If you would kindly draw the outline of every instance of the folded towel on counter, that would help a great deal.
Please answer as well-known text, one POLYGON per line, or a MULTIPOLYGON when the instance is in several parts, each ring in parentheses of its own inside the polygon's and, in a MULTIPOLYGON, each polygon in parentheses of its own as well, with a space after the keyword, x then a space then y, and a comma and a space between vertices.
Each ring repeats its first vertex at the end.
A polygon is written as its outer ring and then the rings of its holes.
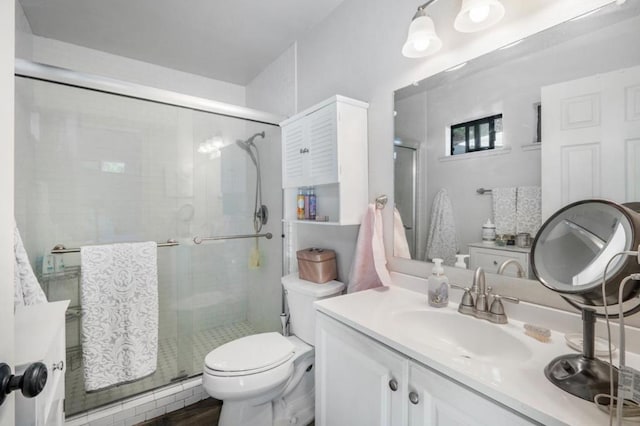
POLYGON ((496 234, 499 235, 507 234, 514 235, 516 234, 516 187, 509 187, 507 188, 493 188, 492 193, 493 207, 494 223, 496 227, 496 234))
POLYGON ((81 285, 82 321, 82 345, 85 385, 87 391, 99 390, 116 384, 130 382, 152 374, 157 366, 158 332, 158 302, 157 247, 156 242, 143 242, 81 247, 82 281, 81 285))
POLYGON ((19 232, 17 225, 14 224, 14 251, 15 255, 14 268, 14 307, 33 304, 46 303, 47 299, 34 273, 30 263, 19 232))
POLYGON ((526 186, 517 188, 516 215, 516 227, 517 233, 528 233, 532 236, 535 236, 541 225, 541 188, 538 186, 526 186))
POLYGON ((406 236, 406 232, 404 226, 400 213, 397 208, 394 208, 394 227, 393 231, 394 245, 394 256, 404 258, 411 259, 410 251, 406 236))
POLYGON ((458 242, 452 205, 446 189, 442 189, 435 195, 432 207, 430 223, 428 233, 425 260, 429 261, 435 258, 439 258, 443 259, 445 265, 454 265, 456 261, 455 255, 458 253, 458 242))
POLYGON ((382 217, 381 213, 374 204, 369 204, 367 210, 360 226, 357 240, 355 253, 350 272, 347 290, 348 293, 379 287, 383 285, 387 286, 391 284, 391 279, 388 271, 386 267, 386 259, 383 240, 382 217))

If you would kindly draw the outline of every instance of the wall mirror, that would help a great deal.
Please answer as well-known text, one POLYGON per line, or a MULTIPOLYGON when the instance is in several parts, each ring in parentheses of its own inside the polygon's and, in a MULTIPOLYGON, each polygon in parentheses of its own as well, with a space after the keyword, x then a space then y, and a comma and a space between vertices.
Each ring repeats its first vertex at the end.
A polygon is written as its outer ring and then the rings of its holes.
POLYGON ((394 200, 405 233, 394 234, 394 256, 429 262, 433 257, 445 257, 445 264, 453 266, 452 246, 458 253, 471 255, 466 261, 470 268, 482 265, 488 273, 497 273, 499 266, 509 259, 515 259, 523 268, 507 263, 501 273, 532 279, 528 241, 524 238, 520 240, 522 247, 513 244, 519 231, 526 230, 532 239, 540 226, 554 211, 574 201, 590 198, 608 199, 621 203, 640 200, 640 49, 636 46, 640 36, 640 2, 627 2, 622 5, 611 4, 395 91, 394 96, 394 200), (483 245, 483 226, 489 218, 498 233, 512 234, 483 245))

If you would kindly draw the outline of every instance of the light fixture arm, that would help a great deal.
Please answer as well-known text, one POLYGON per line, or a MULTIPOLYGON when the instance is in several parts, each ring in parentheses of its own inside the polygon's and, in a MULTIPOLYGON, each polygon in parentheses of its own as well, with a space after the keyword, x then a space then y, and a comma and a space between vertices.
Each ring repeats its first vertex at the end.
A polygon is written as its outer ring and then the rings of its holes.
MULTIPOLYGON (((416 14, 417 17, 419 15, 417 14, 423 12, 426 8, 427 7, 433 3, 437 2, 439 0, 428 0, 423 4, 419 6, 418 6, 416 14)), ((415 19, 415 16, 414 17, 415 19)))

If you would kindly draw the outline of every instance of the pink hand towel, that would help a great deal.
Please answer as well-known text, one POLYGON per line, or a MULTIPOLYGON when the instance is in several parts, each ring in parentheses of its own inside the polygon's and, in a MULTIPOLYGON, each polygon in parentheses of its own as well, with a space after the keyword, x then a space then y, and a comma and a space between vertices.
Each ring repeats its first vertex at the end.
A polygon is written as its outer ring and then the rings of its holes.
POLYGON ((374 204, 370 204, 360 226, 354 259, 350 271, 347 292, 349 293, 378 287, 383 285, 389 286, 391 282, 390 276, 386 266, 386 259, 383 240, 382 217, 381 212, 376 208, 374 204))

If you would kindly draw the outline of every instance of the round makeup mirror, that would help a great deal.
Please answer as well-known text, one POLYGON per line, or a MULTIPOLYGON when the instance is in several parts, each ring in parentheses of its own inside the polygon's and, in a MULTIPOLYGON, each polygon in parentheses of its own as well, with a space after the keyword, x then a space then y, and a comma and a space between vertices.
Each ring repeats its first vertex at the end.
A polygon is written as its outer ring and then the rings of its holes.
MULTIPOLYGON (((582 311, 583 327, 583 350, 581 354, 572 354, 556 357, 545 369, 545 376, 560 388, 581 398, 592 401, 599 394, 610 395, 610 382, 614 382, 614 396, 617 390, 617 372, 610 378, 610 364, 594 358, 594 334, 596 315, 595 307, 614 305, 628 301, 640 294, 640 282, 625 286, 622 300, 618 301, 618 292, 622 281, 631 274, 640 271, 638 256, 620 253, 637 251, 640 243, 640 215, 637 203, 621 205, 605 200, 584 200, 566 206, 555 213, 542 225, 533 243, 531 251, 532 272, 543 285, 559 293, 573 306, 582 311), (602 287, 604 279, 605 283, 604 295, 602 287)), ((637 312, 640 308, 637 303, 624 314, 627 315, 637 312)))
MULTIPOLYGON (((637 250, 640 239, 640 214, 625 206, 604 200, 586 200, 571 204, 561 209, 553 215, 543 224, 534 241, 531 252, 533 273, 543 285, 562 294, 568 301, 591 306, 602 306, 604 303, 601 285, 605 268, 610 259, 618 252, 637 250)), ((639 270, 637 259, 626 256, 619 256, 610 263, 607 272, 606 301, 608 305, 617 304, 619 284, 623 278, 639 270)), ((640 289, 635 286, 626 286, 625 301, 640 293, 640 289)))

